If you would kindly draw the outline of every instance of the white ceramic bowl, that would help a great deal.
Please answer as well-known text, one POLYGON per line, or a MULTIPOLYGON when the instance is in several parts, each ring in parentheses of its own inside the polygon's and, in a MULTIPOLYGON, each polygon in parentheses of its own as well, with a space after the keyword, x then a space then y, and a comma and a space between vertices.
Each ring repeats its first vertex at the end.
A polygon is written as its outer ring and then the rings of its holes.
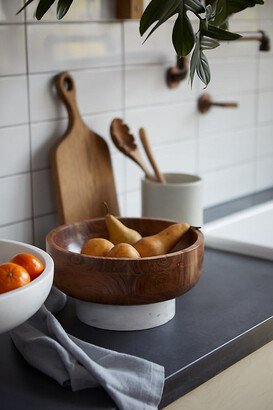
POLYGON ((54 264, 52 258, 44 251, 34 246, 25 243, 9 240, 0 240, 0 264, 8 261, 18 253, 30 253, 32 254, 41 260, 45 267, 44 271, 35 279, 28 284, 24 286, 8 292, 0 294, 0 334, 8 331, 23 323, 33 315, 39 309, 46 299, 52 286, 54 271, 54 264))

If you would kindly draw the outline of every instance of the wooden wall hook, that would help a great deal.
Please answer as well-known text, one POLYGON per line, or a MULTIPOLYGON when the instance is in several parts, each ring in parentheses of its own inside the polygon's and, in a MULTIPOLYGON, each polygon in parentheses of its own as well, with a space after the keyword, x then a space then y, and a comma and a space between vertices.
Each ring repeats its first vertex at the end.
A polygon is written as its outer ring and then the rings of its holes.
POLYGON ((238 103, 234 102, 216 102, 212 101, 211 96, 208 94, 204 94, 200 96, 198 100, 198 108, 199 112, 204 113, 208 112, 209 110, 212 106, 216 106, 226 108, 234 108, 238 107, 238 103))
POLYGON ((177 61, 176 66, 172 67, 171 67, 167 70, 166 77, 166 81, 169 88, 176 88, 183 79, 185 79, 188 73, 188 61, 186 57, 181 57, 177 56, 177 61))

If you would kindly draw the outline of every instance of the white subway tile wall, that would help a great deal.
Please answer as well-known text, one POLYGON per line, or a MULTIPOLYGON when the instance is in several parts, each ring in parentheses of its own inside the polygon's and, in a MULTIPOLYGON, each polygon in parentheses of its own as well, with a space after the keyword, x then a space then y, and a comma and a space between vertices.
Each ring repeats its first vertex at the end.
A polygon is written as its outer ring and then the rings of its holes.
POLYGON ((13 0, 9 0, 11 1, 1 1, 0 4, 0 22, 6 23, 10 23, 14 22, 15 23, 19 23, 24 21, 24 15, 22 14, 16 15, 16 12, 21 8, 23 4, 23 0, 19 1, 13 0))
POLYGON ((25 38, 24 25, 22 24, 18 25, 14 24, 9 24, 0 26, 0 53, 1 57, 0 62, 0 75, 2 76, 22 73, 26 73, 26 63, 25 42, 25 38), (16 56, 16 63, 14 60, 14 56, 16 56))
MULTIPOLYGON (((45 236, 58 222, 50 169, 49 154, 51 148, 66 131, 68 114, 56 94, 53 84, 53 77, 63 70, 71 72, 76 82, 79 109, 87 125, 107 140, 111 154, 121 214, 128 216, 141 216, 140 182, 143 174, 136 164, 118 152, 111 140, 109 130, 111 119, 121 117, 128 123, 133 134, 138 138, 138 128, 145 127, 150 138, 156 159, 163 172, 183 172, 200 174, 204 180, 204 208, 273 186, 273 48, 268 52, 260 52, 258 41, 223 43, 219 48, 207 53, 212 70, 212 82, 205 90, 196 77, 192 88, 187 78, 175 89, 169 89, 165 83, 166 70, 177 62, 171 42, 172 20, 163 25, 144 44, 138 30, 139 21, 118 21, 115 17, 115 0, 78 0, 73 3, 71 10, 62 21, 56 21, 54 5, 42 21, 37 22, 33 17, 35 5, 31 4, 23 13, 15 15, 23 1, 13 0, 0 0, 0 199, 0 237, 25 241, 45 248, 45 236), (238 108, 213 107, 204 115, 197 111, 197 100, 204 93, 209 93, 214 101, 238 102, 238 108)), ((273 1, 265 0, 265 5, 252 8, 235 16, 230 22, 230 29, 239 32, 265 30, 273 40, 273 1)))

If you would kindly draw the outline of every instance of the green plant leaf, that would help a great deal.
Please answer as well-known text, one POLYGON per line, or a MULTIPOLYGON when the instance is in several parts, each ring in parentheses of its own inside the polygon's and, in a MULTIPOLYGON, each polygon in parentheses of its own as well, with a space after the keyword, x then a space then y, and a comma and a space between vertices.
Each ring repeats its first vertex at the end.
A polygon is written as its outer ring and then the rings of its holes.
POLYGON ((139 29, 141 36, 145 33, 152 24, 158 21, 157 27, 168 19, 177 12, 178 7, 182 0, 152 0, 145 9, 140 21, 139 29))
POLYGON ((205 9, 202 4, 199 0, 184 0, 184 5, 187 10, 191 11, 196 14, 204 13, 205 11, 205 9))
POLYGON ((230 21, 226 20, 220 24, 219 27, 220 29, 227 30, 228 32, 229 28, 229 22, 230 21))
POLYGON ((205 87, 209 84, 211 77, 210 70, 207 58, 206 57, 201 48, 201 44, 203 39, 201 38, 200 33, 197 33, 196 38, 195 47, 191 57, 190 66, 190 73, 191 85, 192 85, 195 73, 196 72, 201 81, 204 83, 205 87))
POLYGON ((16 14, 17 15, 22 11, 30 4, 35 0, 28 0, 19 10, 16 14))
POLYGON ((216 26, 220 26, 224 20, 225 21, 227 18, 227 1, 225 0, 218 0, 216 3, 216 8, 214 20, 213 24, 216 26))
POLYGON ((218 40, 229 41, 236 40, 241 37, 241 35, 227 31, 209 24, 207 30, 202 30, 202 34, 208 37, 218 39, 218 40))
POLYGON ((66 14, 68 11, 70 7, 73 2, 73 0, 58 0, 57 9, 57 16, 58 20, 62 19, 66 14))
POLYGON ((264 4, 264 0, 218 0, 216 10, 216 16, 214 20, 214 25, 219 26, 224 22, 233 14, 242 11, 247 8, 253 7, 257 4, 264 4))
POLYGON ((195 45, 194 50, 191 57, 190 64, 190 74, 191 86, 192 86, 195 73, 198 62, 200 58, 200 52, 201 54, 200 46, 199 33, 198 33, 195 38, 195 45))
POLYGON ((56 1, 54 0, 40 0, 36 10, 36 14, 35 15, 38 21, 39 20, 40 20, 53 4, 56 1))
POLYGON ((204 36, 202 36, 201 43, 201 49, 203 50, 207 50, 217 48, 219 45, 220 47, 220 43, 215 39, 204 36))
POLYGON ((262 5, 263 3, 264 5, 264 0, 226 0, 226 6, 227 16, 225 17, 229 17, 232 14, 242 11, 247 8, 253 7, 258 4, 262 5))
POLYGON ((175 50, 178 56, 181 57, 187 56, 191 51, 194 45, 195 38, 192 26, 190 21, 187 16, 185 12, 182 11, 179 15, 174 25, 172 35, 172 39, 175 50))
POLYGON ((200 55, 200 57, 196 66, 196 72, 201 81, 205 84, 205 88, 206 88, 210 81, 211 77, 210 70, 209 66, 208 61, 204 53, 201 50, 200 55))
POLYGON ((216 3, 208 4, 206 7, 206 19, 207 21, 211 20, 215 18, 216 13, 217 1, 216 3))

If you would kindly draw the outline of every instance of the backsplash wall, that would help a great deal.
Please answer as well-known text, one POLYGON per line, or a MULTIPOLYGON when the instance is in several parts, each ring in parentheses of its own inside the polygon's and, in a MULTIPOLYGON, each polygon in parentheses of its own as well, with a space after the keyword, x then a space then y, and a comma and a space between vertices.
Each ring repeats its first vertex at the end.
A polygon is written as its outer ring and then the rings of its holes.
MULTIPOLYGON (((20 6, 19 0, 0 0, 0 196, 0 237, 25 241, 43 247, 46 233, 56 225, 56 211, 48 158, 49 149, 66 132, 66 112, 56 95, 52 82, 53 76, 62 71, 70 71, 76 82, 78 105, 86 124, 106 139, 111 150, 120 207, 122 215, 140 216, 140 181, 142 174, 134 163, 120 154, 110 140, 109 129, 112 118, 122 117, 136 136, 139 128, 144 126, 148 132, 158 164, 163 172, 176 172, 197 173, 204 178, 204 206, 207 207, 273 186, 273 51, 260 53, 258 41, 227 43, 207 53, 212 71, 212 82, 205 91, 197 78, 192 89, 186 79, 175 89, 168 89, 165 83, 166 69, 175 64, 175 53, 171 44, 172 21, 165 23, 144 45, 138 33, 138 21, 119 21, 115 19, 115 0, 77 0, 64 20, 60 22, 55 21, 54 10, 39 23, 32 18, 34 9, 30 6, 23 14, 15 15, 20 6), (197 112, 197 100, 203 92, 208 92, 215 101, 236 101, 240 106, 235 109, 212 108, 206 115, 197 112)), ((257 6, 234 17, 230 23, 230 29, 239 32, 265 30, 273 40, 273 3, 267 0, 264 6, 257 6)))

